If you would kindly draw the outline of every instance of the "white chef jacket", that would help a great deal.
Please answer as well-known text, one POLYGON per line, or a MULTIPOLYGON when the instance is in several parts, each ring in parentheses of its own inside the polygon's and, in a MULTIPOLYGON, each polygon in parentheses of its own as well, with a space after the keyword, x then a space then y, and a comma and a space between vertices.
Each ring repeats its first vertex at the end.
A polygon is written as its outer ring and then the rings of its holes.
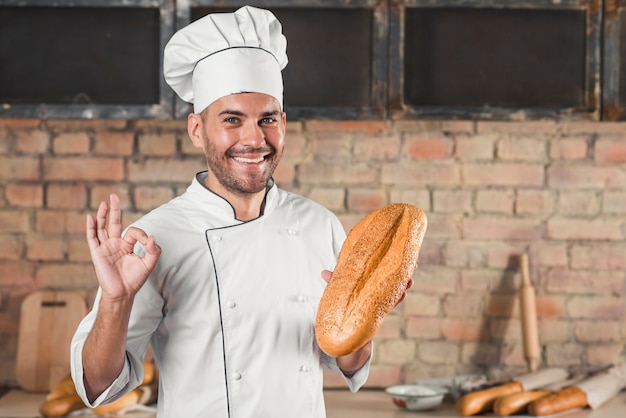
MULTIPOLYGON (((150 343, 160 372, 157 417, 166 418, 286 418, 325 417, 322 366, 341 373, 334 360, 320 350, 314 337, 314 324, 318 303, 326 284, 320 274, 323 269, 333 270, 345 233, 340 223, 330 211, 312 201, 272 186, 266 196, 263 216, 248 222, 236 221, 233 209, 227 201, 204 187, 207 173, 198 174, 184 194, 149 213, 133 225, 155 237, 162 251, 158 264, 136 296, 130 317, 125 365, 119 377, 91 405, 86 398, 82 370, 82 348, 95 320, 100 294, 99 290, 92 310, 79 325, 71 345, 71 370, 78 392, 88 406, 94 406, 114 400, 139 385, 143 377, 143 359, 150 343)), ((369 360, 353 377, 345 379, 350 390, 356 391, 365 383, 369 370, 369 360)), ((140 244, 134 250, 141 255, 146 251, 140 244)))

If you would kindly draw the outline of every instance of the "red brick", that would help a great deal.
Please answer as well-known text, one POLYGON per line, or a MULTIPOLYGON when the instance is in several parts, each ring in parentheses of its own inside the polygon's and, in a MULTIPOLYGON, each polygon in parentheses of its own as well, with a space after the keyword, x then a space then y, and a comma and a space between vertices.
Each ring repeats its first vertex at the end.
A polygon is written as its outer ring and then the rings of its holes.
POLYGON ((376 340, 389 339, 395 339, 401 337, 403 326, 403 320, 401 316, 393 310, 388 316, 384 318, 384 320, 376 334, 376 340))
POLYGON ((41 172, 39 158, 20 156, 10 156, 8 157, 0 157, 0 178, 5 181, 10 180, 40 180, 41 172))
POLYGON ((555 318, 564 315, 565 309, 566 300, 565 296, 537 295, 536 300, 536 306, 537 316, 543 320, 545 318, 555 318))
POLYGON ((406 137, 404 140, 404 144, 402 148, 402 154, 407 156, 412 159, 419 160, 433 160, 450 158, 453 154, 454 144, 451 139, 444 136, 422 136, 406 137))
POLYGON ((615 240, 620 241, 624 239, 621 229, 621 220, 604 220, 602 219, 594 220, 563 218, 553 218, 547 221, 547 238, 551 239, 562 240, 615 240))
POLYGON ((67 258, 69 262, 76 263, 86 263, 91 262, 91 258, 87 242, 85 237, 76 237, 68 240, 67 247, 67 258))
POLYGON ((482 160, 492 160, 494 156, 495 143, 499 135, 491 134, 481 134, 474 136, 461 136, 456 138, 456 155, 461 161, 482 160))
POLYGON ((427 190, 416 190, 412 188, 407 189, 399 188, 395 188, 390 191, 390 202, 395 202, 406 203, 415 205, 419 207, 426 212, 429 212, 431 207, 430 202, 430 192, 427 190))
POLYGON ((288 133, 285 140, 284 150, 283 154, 283 158, 290 157, 299 159, 303 158, 306 152, 308 144, 307 139, 305 135, 298 132, 288 133))
POLYGON ((568 254, 567 245, 562 243, 542 242, 538 242, 532 246, 531 260, 535 260, 539 266, 550 267, 563 267, 567 265, 568 261, 568 254))
POLYGON ((48 186, 46 192, 46 206, 50 209, 84 209, 87 205, 87 190, 85 185, 81 184, 62 184, 54 183, 49 185, 48 186))
POLYGON ((347 208, 354 211, 367 212, 373 211, 384 207, 387 203, 386 194, 384 190, 378 189, 373 189, 351 188, 347 195, 347 208))
POLYGON ((43 162, 43 169, 44 177, 48 180, 69 180, 94 181, 101 180, 118 181, 124 179, 124 168, 122 159, 112 158, 95 158, 73 157, 62 157, 58 158, 45 158, 43 162))
POLYGON ((588 154, 588 139, 579 137, 563 137, 550 143, 550 158, 556 160, 581 160, 587 158, 588 154))
POLYGON ((138 151, 139 155, 154 156, 172 156, 176 154, 177 148, 177 139, 175 133, 140 133, 138 137, 138 151))
POLYGON ((206 170, 206 164, 205 160, 200 158, 196 159, 177 160, 165 158, 151 158, 145 160, 136 162, 132 161, 127 164, 127 173, 128 171, 127 181, 134 182, 157 183, 161 184, 165 182, 171 183, 178 182, 189 185, 197 172, 206 170))
POLYGON ((555 343, 553 344, 547 344, 545 350, 546 363, 553 367, 566 367, 572 365, 577 365, 584 364, 584 358, 585 350, 583 346, 575 343, 555 343))
POLYGON ((23 239, 16 234, 0 234, 0 260, 19 260, 24 252, 24 246, 23 239))
POLYGON ((13 232, 27 232, 29 229, 30 220, 29 213, 25 211, 15 210, 4 210, 0 212, 0 233, 13 232))
POLYGON ((136 187, 134 194, 135 208, 141 210, 147 211, 157 207, 170 200, 174 197, 172 189, 168 187, 136 187))
POLYGON ((430 266, 427 265, 418 267, 414 276, 414 284, 409 293, 416 292, 421 292, 433 294, 439 294, 454 293, 457 289, 457 285, 459 277, 459 272, 455 269, 451 269, 435 266, 430 266))
POLYGON ((59 264, 48 263, 39 267, 36 276, 36 280, 39 288, 51 288, 68 290, 79 289, 83 289, 97 286, 97 281, 92 264, 71 264, 67 263, 59 264))
MULTIPOLYGON (((476 341, 481 339, 483 332, 483 323, 482 319, 454 318, 450 318, 442 320, 441 331, 445 339, 449 341, 476 341)), ((417 337, 424 338, 418 335, 417 337)))
POLYGON ((516 161, 544 161, 546 158, 546 148, 544 140, 514 137, 507 137, 498 141, 496 151, 497 157, 503 160, 516 161))
POLYGON ((39 261, 59 261, 64 259, 64 241, 60 238, 55 238, 31 235, 27 241, 27 251, 26 256, 28 260, 39 261))
POLYGON ((588 363, 591 367, 602 368, 612 366, 621 362, 620 359, 623 351, 624 345, 621 343, 590 346, 587 349, 586 357, 588 363))
POLYGON ((621 215, 626 214, 626 193, 619 191, 612 192, 610 191, 605 191, 603 195, 602 211, 606 214, 617 214, 621 215))
POLYGON ((383 133, 388 129, 388 123, 385 121, 307 121, 305 124, 305 130, 313 132, 330 132, 353 133, 378 134, 383 133))
POLYGON ((444 318, 434 317, 428 317, 410 316, 406 321, 406 336, 409 338, 414 338, 422 340, 437 340, 443 337, 442 329, 444 318))
POLYGON ((407 316, 416 316, 423 317, 428 316, 432 317, 438 315, 440 311, 440 300, 439 295, 433 294, 428 294, 411 290, 407 294, 406 298, 402 304, 403 313, 407 316))
POLYGON ((467 318, 478 317, 483 312, 484 304, 483 295, 480 293, 476 293, 464 292, 463 294, 451 295, 447 295, 443 302, 443 311, 446 317, 460 317, 467 318))
POLYGON ((26 207, 39 207, 43 205, 43 188, 41 185, 27 184, 8 184, 5 188, 5 195, 8 201, 11 206, 26 207))
POLYGON ((364 164, 352 164, 348 165, 344 164, 308 163, 304 163, 299 166, 298 181, 302 184, 333 185, 342 184, 352 186, 356 184, 368 184, 377 183, 379 178, 379 173, 368 165, 364 164))
MULTIPOLYGON (((413 187, 417 187, 429 185, 438 186, 456 186, 460 183, 461 179, 459 166, 452 164, 435 163, 405 164, 386 164, 382 165, 381 180, 383 184, 391 184, 395 186, 402 186, 409 185, 413 187)), ((370 166, 369 171, 373 171, 370 166)))
POLYGON ((312 154, 315 158, 320 159, 326 162, 340 162, 345 163, 351 160, 352 152, 352 137, 344 135, 334 135, 330 136, 324 135, 316 135, 311 141, 312 154))
POLYGON ((345 188, 321 187, 314 187, 308 195, 308 197, 332 211, 338 212, 345 211, 345 207, 344 203, 345 199, 345 188))
POLYGON ((128 124, 127 120, 119 119, 47 119, 46 124, 50 130, 58 132, 70 132, 100 130, 117 130, 125 128, 128 124))
POLYGON ((444 342, 433 341, 429 342, 424 342, 419 344, 417 351, 417 358, 425 362, 433 364, 448 364, 450 361, 458 358, 460 353, 459 345, 455 342, 444 342))
POLYGON ((626 145, 622 136, 617 138, 599 138, 595 141, 594 154, 595 161, 600 164, 620 164, 626 162, 626 145))
MULTIPOLYGON (((521 322, 519 318, 491 318, 487 325, 483 325, 487 329, 482 332, 488 335, 490 339, 503 342, 509 344, 520 344, 522 336, 521 326, 521 322)), ((479 340, 477 337, 473 340, 479 340)))
POLYGON ((626 250, 621 242, 619 243, 609 243, 605 244, 601 243, 591 244, 576 244, 571 247, 571 267, 574 269, 586 269, 594 271, 601 270, 626 270, 626 250))
MULTIPOLYGON (((183 155, 204 156, 204 150, 201 148, 196 148, 193 144, 185 130, 185 133, 177 135, 180 139, 181 152, 183 155)), ((204 169, 206 170, 206 165, 204 169)))
POLYGON ((80 212, 60 210, 39 210, 36 215, 36 231, 43 234, 84 234, 85 232, 86 214, 80 212))
POLYGON ((547 168, 548 186, 552 188, 564 188, 587 189, 591 188, 602 189, 608 188, 611 189, 622 188, 626 186, 626 178, 620 167, 599 167, 590 165, 572 164, 563 165, 561 164, 553 164, 547 168))
MULTIPOLYGON (((401 382, 402 374, 402 370, 400 366, 386 365, 372 365, 370 369, 367 381, 364 387, 381 388, 390 386, 401 382)), ((342 384, 341 387, 345 388, 346 384, 341 377, 342 384)))
POLYGON ((545 286, 546 290, 550 292, 569 294, 612 294, 618 294, 624 291, 624 275, 622 271, 607 271, 589 270, 583 271, 559 269, 550 269, 546 275, 545 286))
POLYGON ((541 224, 533 220, 504 218, 484 217, 479 218, 464 219, 462 224, 463 236, 466 239, 473 240, 537 240, 541 238, 542 232, 541 224))
POLYGON ((466 164, 462 170, 464 183, 471 186, 544 186, 544 167, 539 165, 508 163, 493 163, 491 164, 466 164))
POLYGON ((431 213, 428 213, 428 227, 427 229, 428 239, 432 239, 437 238, 441 239, 450 238, 460 238, 460 227, 454 219, 452 219, 448 216, 443 216, 431 213))
POLYGON ((89 152, 90 148, 90 139, 87 133, 83 132, 70 132, 68 133, 62 133, 53 139, 53 152, 56 154, 85 154, 89 152))
POLYGON ((575 324, 575 328, 574 333, 577 341, 585 343, 590 342, 594 343, 601 342, 614 342, 621 341, 619 333, 619 322, 615 321, 594 321, 587 320, 583 321, 577 321, 575 324))
POLYGON ((468 190, 433 190, 433 210, 438 213, 472 213, 472 192, 468 190))
POLYGON ((292 161, 290 161, 287 159, 283 158, 282 162, 278 166, 274 172, 273 177, 278 186, 286 190, 291 189, 296 175, 296 170, 292 161))
POLYGON ((571 121, 564 121, 559 124, 562 132, 565 135, 591 134, 604 135, 622 135, 624 132, 624 122, 594 121, 571 121))
POLYGON ((500 292, 515 292, 518 286, 511 280, 503 280, 501 270, 489 269, 475 269, 463 269, 461 273, 461 287, 463 290, 474 291, 483 291, 485 292, 497 290, 500 292))
POLYGON ((548 190, 542 190, 522 189, 517 192, 515 204, 515 212, 520 215, 548 215, 553 212, 555 204, 555 196, 548 190))
POLYGON ((600 199, 597 192, 579 191, 562 191, 559 196, 559 213, 566 215, 578 215, 589 216, 599 214, 601 205, 600 199))
POLYGON ((42 154, 48 152, 49 142, 49 132, 38 130, 20 130, 15 133, 15 150, 22 153, 37 154, 42 154))
POLYGON ((375 161, 397 161, 400 155, 400 139, 396 136, 373 136, 375 137, 356 138, 353 143, 352 155, 358 160, 375 161))
POLYGON ((568 301, 567 307, 567 311, 570 317, 575 318, 579 318, 612 320, 623 320, 624 316, 624 302, 623 298, 612 296, 581 296, 574 297, 568 301))
POLYGON ((96 152, 101 155, 128 156, 132 154, 134 145, 134 132, 96 132, 94 147, 96 152))
POLYGON ((542 344, 553 343, 563 343, 571 340, 573 327, 572 322, 568 320, 547 318, 542 318, 538 322, 539 340, 542 344))
POLYGON ((476 192, 476 209, 478 212, 495 213, 506 214, 513 215, 514 201, 515 198, 513 190, 507 189, 500 190, 492 189, 490 190, 480 190, 476 192))
POLYGON ((556 121, 550 120, 539 120, 535 121, 476 121, 476 128, 479 133, 490 132, 509 133, 517 135, 524 134, 531 134, 535 135, 539 134, 552 135, 556 134, 559 130, 560 126, 556 121))
POLYGON ((515 294, 491 294, 485 306, 485 313, 490 316, 510 318, 511 317, 518 317, 519 313, 519 309, 518 300, 515 294))
POLYGON ((125 210, 132 209, 129 188, 128 184, 114 183, 116 184, 104 185, 97 185, 91 188, 89 208, 96 211, 102 201, 109 203, 111 193, 112 194, 117 194, 120 200, 120 209, 125 210))
POLYGON ((0 260, 0 286, 7 287, 11 290, 15 287, 23 287, 30 288, 34 286, 34 279, 36 264, 28 261, 20 260, 15 261, 11 260, 0 260))

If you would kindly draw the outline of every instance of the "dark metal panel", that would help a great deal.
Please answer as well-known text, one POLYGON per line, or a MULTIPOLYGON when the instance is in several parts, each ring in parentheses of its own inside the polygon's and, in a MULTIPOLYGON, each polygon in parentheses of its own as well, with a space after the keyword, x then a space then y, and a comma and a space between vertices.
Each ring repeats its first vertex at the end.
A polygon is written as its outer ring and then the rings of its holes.
POLYGON ((521 120, 542 118, 585 119, 598 120, 600 116, 600 86, 602 17, 601 0, 552 2, 543 0, 514 2, 503 0, 392 0, 390 15, 390 75, 389 86, 390 116, 395 119, 422 117, 441 117, 521 120), (406 10, 412 8, 453 8, 497 9, 501 9, 564 10, 579 10, 585 12, 586 28, 585 39, 586 47, 584 61, 584 79, 581 86, 584 96, 584 108, 564 108, 556 109, 540 106, 528 108, 514 108, 482 106, 418 106, 407 104, 405 96, 404 63, 404 54, 406 10))
MULTIPOLYGON (((24 104, 0 103, 0 118, 6 117, 15 118, 41 118, 64 119, 74 118, 85 119, 97 118, 124 119, 150 118, 161 119, 172 118, 174 95, 163 79, 161 68, 157 68, 159 79, 159 104, 116 105, 72 104, 58 104, 42 103, 24 104)), ((159 66, 162 67, 162 51, 166 41, 171 37, 174 27, 174 0, 82 0, 62 1, 40 0, 36 1, 14 0, 0 0, 0 6, 21 7, 57 7, 61 8, 84 7, 101 7, 122 8, 126 7, 141 8, 154 8, 159 10, 159 43, 159 66)))

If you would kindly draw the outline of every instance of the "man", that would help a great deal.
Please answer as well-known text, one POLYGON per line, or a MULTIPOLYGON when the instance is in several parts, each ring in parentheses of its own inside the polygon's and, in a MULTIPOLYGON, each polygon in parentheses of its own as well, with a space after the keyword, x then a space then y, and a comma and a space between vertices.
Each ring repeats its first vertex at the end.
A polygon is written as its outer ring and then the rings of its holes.
POLYGON ((316 308, 346 234, 334 214, 312 201, 277 188, 271 178, 283 152, 286 118, 283 108, 282 70, 287 63, 286 42, 277 19, 268 11, 246 6, 234 12, 205 16, 176 33, 165 48, 164 73, 167 81, 182 99, 194 104, 194 112, 188 116, 188 133, 194 145, 204 150, 209 170, 198 174, 184 194, 151 212, 121 233, 119 199, 112 194, 109 207, 103 201, 95 217, 87 216, 87 239, 100 287, 92 310, 79 326, 71 346, 72 375, 81 398, 90 406, 112 401, 142 383, 145 350, 150 344, 160 372, 158 417, 206 418, 325 417, 322 387, 322 366, 343 375, 350 390, 357 391, 367 379, 372 342, 350 355, 334 359, 319 350, 314 337, 316 308))

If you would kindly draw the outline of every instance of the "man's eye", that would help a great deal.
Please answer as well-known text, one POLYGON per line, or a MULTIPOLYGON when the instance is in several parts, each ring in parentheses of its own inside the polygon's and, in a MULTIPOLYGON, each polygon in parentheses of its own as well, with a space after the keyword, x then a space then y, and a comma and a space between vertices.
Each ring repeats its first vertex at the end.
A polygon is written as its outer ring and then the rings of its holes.
POLYGON ((228 117, 227 119, 226 117, 224 121, 228 123, 236 123, 240 120, 238 118, 234 117, 228 117))
POLYGON ((269 117, 265 117, 267 118, 263 118, 261 121, 262 124, 270 124, 275 122, 276 120, 275 118, 269 117))

